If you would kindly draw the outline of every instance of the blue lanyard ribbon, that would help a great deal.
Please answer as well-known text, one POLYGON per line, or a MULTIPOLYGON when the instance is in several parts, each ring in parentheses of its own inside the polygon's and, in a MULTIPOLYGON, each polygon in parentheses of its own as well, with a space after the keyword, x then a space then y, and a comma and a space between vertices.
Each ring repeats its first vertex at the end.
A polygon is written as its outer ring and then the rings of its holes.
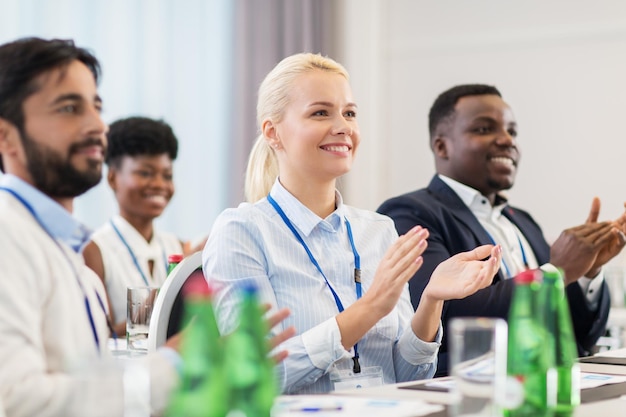
MULTIPOLYGON (((317 261, 304 241, 278 203, 268 194, 267 198, 271 205, 273 206, 284 222, 291 231, 306 252, 310 260, 323 277, 327 286, 331 292, 340 313, 344 311, 344 307, 338 295, 329 282, 317 261)), ((354 265, 355 263, 354 276, 357 299, 360 299, 362 295, 361 272, 360 265, 360 257, 356 249, 350 224, 347 218, 343 217, 346 225, 349 240, 354 256, 354 265)), ((353 358, 353 373, 361 373, 359 361, 358 348, 358 342, 354 347, 355 354, 353 358)))
MULTIPOLYGON (((516 232, 515 234, 521 251, 523 263, 526 269, 529 269, 529 265, 525 251, 523 245, 519 236, 516 232)), ((504 259, 503 257, 502 260, 502 264, 505 269, 505 270, 507 277, 505 278, 512 278, 512 273, 510 269, 504 259)), ((485 230, 490 239, 492 243, 492 244, 496 245, 496 243, 494 239, 491 235, 490 233, 485 230)))
MULTIPOLYGON (((136 268, 140 274, 146 286, 151 286, 139 263, 133 251, 119 230, 115 225, 111 218, 110 223, 115 232, 126 248, 131 257, 136 268)), ((165 270, 167 273, 168 266, 167 257, 165 254, 164 249, 162 249, 163 253, 163 258, 165 265, 165 270)))
MULTIPOLYGON (((31 205, 20 195, 15 191, 9 188, 4 187, 0 187, 0 189, 7 192, 15 197, 31 214, 43 230, 44 230, 57 246, 69 264, 73 272, 84 298, 84 302, 97 350, 100 354, 100 345, 99 336, 96 329, 95 322, 92 311, 86 291, 81 281, 77 270, 65 251, 59 243, 49 231, 44 226, 42 222, 38 217, 31 205)), ((114 338, 116 336, 108 317, 104 303, 96 290, 95 292, 97 299, 107 319, 107 324, 112 332, 114 338)))

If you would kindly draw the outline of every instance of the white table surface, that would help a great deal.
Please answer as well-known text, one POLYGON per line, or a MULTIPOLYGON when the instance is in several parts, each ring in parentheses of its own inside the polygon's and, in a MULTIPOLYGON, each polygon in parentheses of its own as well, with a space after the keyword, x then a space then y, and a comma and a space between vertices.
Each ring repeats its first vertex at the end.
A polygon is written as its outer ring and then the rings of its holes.
MULTIPOLYGON (((449 404, 452 396, 448 393, 417 390, 403 389, 399 388, 406 385, 413 385, 417 383, 427 383, 433 380, 426 380, 400 383, 376 387, 342 391, 333 393, 336 395, 345 395, 368 396, 380 398, 399 399, 412 399, 419 398, 433 403, 444 404, 449 404)), ((573 417, 609 417, 626 415, 626 395, 618 398, 582 404, 576 408, 573 417)), ((626 371, 626 366, 589 364, 581 364, 584 371, 589 372, 609 373, 613 370, 615 374, 624 374, 620 372, 626 371)), ((626 348, 612 351, 603 352, 597 356, 626 357, 626 348)))

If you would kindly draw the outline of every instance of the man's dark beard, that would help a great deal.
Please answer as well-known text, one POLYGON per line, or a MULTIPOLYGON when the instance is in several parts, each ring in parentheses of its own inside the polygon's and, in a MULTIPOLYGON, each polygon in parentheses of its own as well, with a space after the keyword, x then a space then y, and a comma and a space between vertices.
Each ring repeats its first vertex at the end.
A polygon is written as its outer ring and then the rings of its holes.
POLYGON ((72 198, 82 194, 94 186, 102 179, 102 163, 94 161, 88 161, 88 169, 84 172, 78 171, 70 162, 70 157, 82 147, 94 145, 103 145, 99 139, 90 138, 79 144, 73 144, 68 151, 67 161, 56 151, 42 144, 37 144, 26 132, 22 131, 21 136, 27 160, 27 167, 32 177, 35 187, 48 196, 55 198, 72 198))

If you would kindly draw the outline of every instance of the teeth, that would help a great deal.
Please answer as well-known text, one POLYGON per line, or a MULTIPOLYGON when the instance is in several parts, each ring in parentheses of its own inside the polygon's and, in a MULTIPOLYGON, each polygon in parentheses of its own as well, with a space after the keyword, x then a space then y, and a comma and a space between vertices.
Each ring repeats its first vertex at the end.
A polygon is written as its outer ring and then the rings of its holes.
POLYGON ((345 145, 341 146, 327 146, 323 147, 323 149, 334 152, 345 152, 349 151, 349 147, 345 145))
POLYGON ((499 163, 504 164, 509 166, 513 166, 514 164, 513 160, 509 158, 505 157, 495 157, 490 160, 497 163, 499 163))
POLYGON ((154 202, 162 204, 166 204, 167 203, 167 199, 164 196, 160 195, 153 195, 151 196, 147 196, 148 199, 153 201, 154 202))

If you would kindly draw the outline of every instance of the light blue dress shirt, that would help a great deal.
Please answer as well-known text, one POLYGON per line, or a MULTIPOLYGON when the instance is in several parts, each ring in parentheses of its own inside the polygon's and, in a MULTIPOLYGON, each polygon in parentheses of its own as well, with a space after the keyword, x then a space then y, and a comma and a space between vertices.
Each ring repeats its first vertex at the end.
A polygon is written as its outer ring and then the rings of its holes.
POLYGON ((63 242, 72 248, 75 252, 79 253, 89 240, 91 231, 72 216, 66 209, 34 187, 14 175, 8 174, 4 174, 0 179, 0 186, 13 191, 20 196, 32 211, 33 215, 50 236, 63 242))
MULTIPOLYGON (((271 304, 273 311, 285 307, 291 309, 291 316, 273 330, 277 332, 294 325, 298 334, 281 345, 290 354, 277 368, 283 394, 331 392, 332 387, 328 372, 335 366, 339 369, 351 369, 353 352, 344 350, 335 317, 339 312, 330 290, 305 251, 271 204, 265 198, 254 204, 244 203, 237 208, 224 211, 215 222, 203 253, 203 267, 206 278, 219 287, 216 300, 220 330, 226 334, 234 329, 238 312, 238 285, 252 283, 258 287, 261 301, 271 304)), ((277 180, 270 194, 280 206, 303 239, 346 308, 357 300, 354 279, 354 256, 349 242, 344 216, 350 221, 355 245, 361 260, 363 293, 368 291, 380 261, 397 236, 392 220, 377 213, 358 209, 344 205, 340 193, 336 193, 337 210, 325 219, 320 218, 297 200, 277 180)), ((381 366, 385 384, 433 377, 442 331, 440 326, 435 342, 424 342, 417 338, 410 327, 413 310, 407 285, 394 310, 375 325, 358 343, 361 367, 381 366)))

